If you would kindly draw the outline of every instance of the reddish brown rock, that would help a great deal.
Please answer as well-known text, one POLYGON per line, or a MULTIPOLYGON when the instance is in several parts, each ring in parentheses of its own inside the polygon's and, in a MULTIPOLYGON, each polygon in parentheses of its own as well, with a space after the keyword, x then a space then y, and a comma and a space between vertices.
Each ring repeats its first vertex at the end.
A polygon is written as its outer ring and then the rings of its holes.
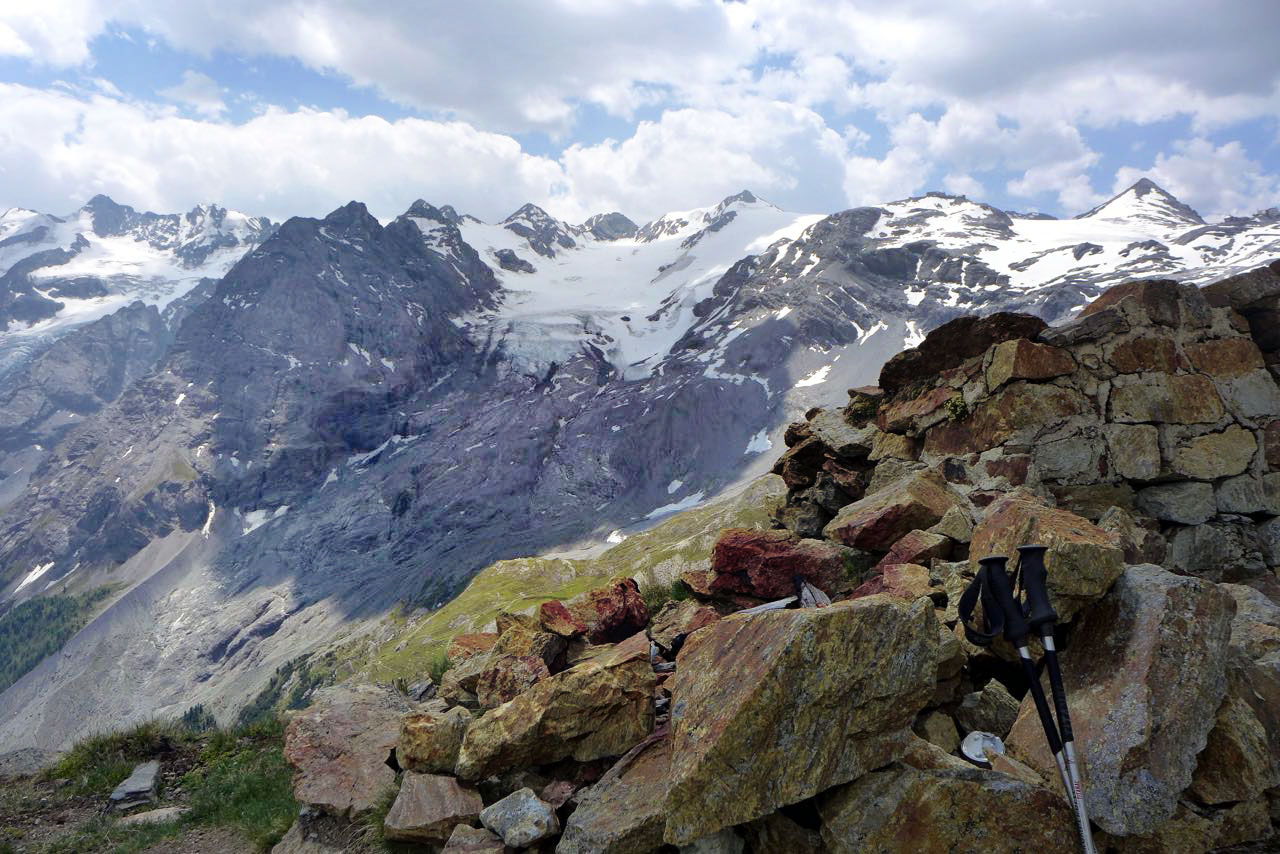
POLYGON ((900 353, 888 361, 881 370, 879 385, 887 395, 894 395, 904 387, 958 366, 970 359, 983 353, 993 345, 1002 341, 1019 338, 1033 338, 1048 325, 1040 318, 1026 314, 1002 312, 982 317, 966 315, 948 322, 930 332, 918 347, 900 353))
POLYGON ((395 780, 395 773, 385 762, 399 739, 402 718, 411 708, 408 700, 396 691, 371 685, 341 684, 317 691, 310 707, 293 715, 286 728, 284 756, 294 768, 294 795, 299 802, 340 818, 356 818, 372 810, 395 780))
POLYGON ((1036 343, 1025 338, 1020 338, 1002 342, 995 346, 986 375, 988 389, 993 390, 1012 380, 1042 380, 1070 373, 1075 370, 1075 362, 1068 351, 1050 345, 1036 343))
POLYGON ((802 489, 813 484, 815 474, 821 467, 826 458, 826 446, 816 437, 811 435, 802 440, 782 454, 771 469, 772 473, 780 475, 790 490, 802 489))
POLYGON ((671 738, 656 733, 621 758, 600 781, 582 795, 578 806, 565 824, 563 835, 556 849, 559 854, 629 854, 661 849, 665 822, 663 809, 670 772, 671 756, 671 738))
POLYGON ((635 580, 630 578, 615 578, 607 586, 593 590, 569 603, 569 610, 586 625, 586 639, 593 644, 618 642, 644 629, 649 620, 648 611, 635 580))
POLYGON ((1028 455, 1013 455, 985 461, 984 466, 988 476, 1004 478, 1010 486, 1020 486, 1025 484, 1028 475, 1030 463, 1032 458, 1028 455))
POLYGON ((508 854, 509 850, 501 838, 485 828, 477 828, 461 824, 456 826, 445 847, 441 849, 440 854, 508 854))
POLYGON ((887 551, 896 542, 912 530, 928 528, 937 523, 950 508, 963 505, 963 499, 947 485, 941 475, 932 471, 924 471, 902 478, 881 490, 845 507, 824 529, 824 536, 857 548, 873 551, 887 551))
POLYGON ((910 532, 895 543, 876 567, 876 571, 895 564, 916 564, 929 565, 933 558, 946 559, 950 556, 953 543, 951 539, 942 535, 922 530, 915 530, 910 532))
POLYGON ((946 417, 946 411, 942 408, 954 397, 959 396, 959 392, 947 386, 941 386, 925 392, 919 396, 891 404, 881 409, 877 417, 877 424, 883 432, 907 432, 914 433, 923 427, 936 423, 946 417))
POLYGON ((784 433, 784 444, 789 448, 812 436, 812 432, 807 421, 799 421, 789 424, 784 433))
POLYGON ((545 631, 567 638, 572 638, 586 633, 587 629, 586 623, 571 613, 564 603, 558 600, 541 603, 539 610, 539 623, 545 631))
POLYGON ((743 529, 728 529, 722 532, 713 549, 711 567, 715 577, 710 585, 712 593, 737 593, 768 600, 774 600, 795 594, 798 578, 807 581, 830 595, 835 593, 845 576, 843 548, 822 540, 801 540, 786 531, 766 531, 743 529))
POLYGON ((383 834, 386 839, 395 842, 443 843, 451 837, 455 827, 475 822, 484 806, 480 794, 473 789, 462 786, 452 777, 405 772, 399 792, 383 822, 383 834))
POLYGON ((1218 339, 1187 345, 1186 351, 1195 369, 1200 372, 1223 378, 1240 377, 1250 372, 1264 367, 1262 355, 1254 341, 1247 337, 1218 339))
POLYGON ((1180 317, 1180 304, 1184 298, 1184 293, 1178 282, 1171 280, 1138 280, 1128 282, 1112 287, 1083 309, 1080 316, 1086 317, 1112 306, 1117 306, 1124 300, 1129 300, 1135 308, 1146 314, 1151 321, 1161 326, 1173 326, 1178 324, 1180 317))
POLYGON ((1119 373, 1159 372, 1172 374, 1179 368, 1175 344, 1172 338, 1162 335, 1153 335, 1125 340, 1116 344, 1109 357, 1110 364, 1119 373))
POLYGON ((1032 493, 1020 489, 1008 494, 989 506, 976 526, 970 548, 970 555, 974 562, 988 555, 1005 555, 1014 560, 1018 545, 1039 544, 1049 548, 1046 558, 1050 598, 1062 621, 1067 622, 1085 605, 1103 596, 1124 569, 1123 552, 1107 533, 1083 518, 1061 509, 1047 507, 1032 493))
POLYGON ((532 655, 507 655, 494 656, 485 672, 481 673, 477 681, 475 693, 480 706, 484 708, 494 708, 513 699, 537 682, 551 675, 546 663, 539 657, 532 655))
POLYGON ((1030 441, 1038 434, 1059 424, 1071 416, 1092 411, 1092 406, 1078 391, 1049 384, 1028 383, 1019 381, 1005 386, 997 393, 978 404, 966 418, 933 426, 926 434, 925 452, 941 456, 984 452, 1016 437, 1030 441))
POLYGON ((1123 423, 1147 423, 1152 422, 1182 424, 1215 423, 1221 419, 1225 412, 1219 392, 1208 377, 1200 374, 1170 375, 1164 374, 1118 375, 1113 382, 1109 403, 1112 421, 1123 423))
POLYGON ((460 634, 454 637, 449 646, 446 653, 450 662, 457 664, 478 654, 487 652, 492 649, 498 638, 498 633, 483 632, 483 633, 460 634))

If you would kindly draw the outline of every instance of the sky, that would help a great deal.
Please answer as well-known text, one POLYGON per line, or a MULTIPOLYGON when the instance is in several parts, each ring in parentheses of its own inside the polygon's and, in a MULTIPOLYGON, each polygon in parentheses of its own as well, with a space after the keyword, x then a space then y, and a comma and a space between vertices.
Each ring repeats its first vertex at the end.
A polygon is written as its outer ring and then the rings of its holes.
POLYGON ((1074 216, 1146 176, 1212 219, 1280 205, 1280 3, 1275 0, 1070 0, 869 0, 487 0, 467 3, 402 0, 4 0, 0 5, 0 209, 15 206, 66 214, 98 192, 140 209, 180 212, 207 201, 278 220, 294 215, 319 216, 355 198, 381 218, 395 217, 419 197, 495 222, 530 200, 570 222, 615 209, 641 223, 669 211, 708 205, 745 188, 791 211, 828 212, 935 191, 965 195, 1006 209, 1074 216))

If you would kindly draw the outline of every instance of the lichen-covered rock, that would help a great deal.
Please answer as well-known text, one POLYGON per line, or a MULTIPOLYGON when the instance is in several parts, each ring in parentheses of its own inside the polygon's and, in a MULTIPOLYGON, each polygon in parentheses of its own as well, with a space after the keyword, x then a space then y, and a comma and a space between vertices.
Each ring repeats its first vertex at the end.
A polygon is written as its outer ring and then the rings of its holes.
POLYGON ((445 711, 412 713, 404 717, 396 750, 396 759, 401 768, 417 772, 446 774, 453 772, 464 735, 472 720, 472 715, 463 707, 454 707, 445 711))
POLYGON ((721 614, 714 608, 691 599, 667 602, 653 617, 646 631, 647 636, 661 648, 666 651, 671 651, 691 633, 720 619, 721 614))
POLYGON ((886 596, 874 596, 816 609, 785 610, 726 618, 691 637, 680 656, 672 691, 673 750, 670 788, 667 796, 665 841, 684 845, 718 830, 766 815, 889 762, 905 750, 911 721, 931 695, 937 671, 939 637, 931 603, 909 603, 886 596))
POLYGON ((801 825, 784 814, 779 812, 751 822, 737 829, 745 837, 748 850, 752 852, 785 852, 787 854, 826 854, 819 831, 801 825))
POLYGON ((491 657, 489 665, 477 680, 475 694, 481 708, 491 709, 509 701, 523 692, 538 681, 552 675, 542 658, 535 655, 523 655, 505 654, 491 657))
POLYGON ((966 361, 983 353, 993 345, 1006 340, 1021 338, 1033 338, 1047 326, 1043 320, 1031 315, 1005 312, 984 316, 966 315, 950 321, 929 332, 925 339, 917 347, 901 352, 885 363, 881 371, 878 385, 889 396, 920 379, 960 365, 966 361))
POLYGON ((922 471, 904 477, 881 490, 847 506, 824 528, 824 536, 853 547, 876 551, 887 551, 894 543, 913 530, 928 528, 939 522, 949 509, 964 505, 964 499, 952 490, 938 472, 922 471))
POLYGON ((294 796, 301 803, 337 817, 354 818, 371 811, 396 778, 386 761, 396 746, 403 716, 412 709, 408 700, 396 691, 378 686, 359 684, 340 684, 316 691, 310 707, 294 714, 286 727, 284 756, 294 768, 294 796))
POLYGON ((671 764, 671 739, 654 735, 621 759, 601 780, 579 796, 578 805, 567 821, 555 854, 629 854, 652 851, 662 847, 665 822, 664 806, 671 764))
POLYGON ((936 425, 929 430, 925 439, 924 451, 929 454, 954 455, 985 452, 1002 444, 1013 441, 1030 443, 1043 433, 1061 425, 1072 417, 1093 411, 1093 405, 1076 390, 1047 383, 1034 383, 1015 381, 1004 386, 997 392, 978 403, 966 417, 936 425))
POLYGON ((1124 478, 1132 480, 1152 480, 1160 475, 1162 464, 1158 428, 1152 425, 1106 424, 1103 430, 1110 453, 1110 458, 1117 474, 1124 478))
MULTIPOLYGON (((1127 568, 1109 595, 1083 613, 1062 664, 1077 749, 1087 770, 1086 795, 1091 818, 1108 832, 1120 835, 1150 833, 1173 814, 1179 794, 1191 783, 1197 755, 1203 749, 1226 690, 1225 662, 1234 604, 1230 596, 1211 583, 1147 565, 1127 568)), ((1011 753, 1051 780, 1057 773, 1029 695, 1006 743, 1011 753)))
POLYGON ((522 788, 482 810, 479 815, 481 823, 488 829, 501 837, 506 844, 513 848, 526 848, 539 841, 555 835, 560 832, 560 823, 554 809, 528 788, 522 788))
MULTIPOLYGON (((927 565, 935 558, 944 560, 950 557, 953 543, 949 537, 930 531, 916 530, 910 532, 893 544, 879 563, 878 568, 896 564, 918 564, 927 565)), ((959 510, 953 507, 948 513, 959 510)))
POLYGON ((1175 472, 1192 479, 1209 480, 1241 474, 1247 469, 1258 447, 1253 433, 1234 424, 1222 432, 1211 433, 1193 438, 1180 445, 1174 452, 1172 466, 1175 472))
POLYGON ((1003 738, 1007 736, 1018 716, 1020 704, 999 681, 992 680, 980 691, 966 695, 955 713, 956 720, 966 732, 978 731, 989 732, 1003 738))
POLYGON ((1203 524, 1182 527, 1175 531, 1170 539, 1165 564, 1171 569, 1216 581, 1239 581, 1262 576, 1265 572, 1266 561, 1259 529, 1250 520, 1239 517, 1219 516, 1203 524))
POLYGON ((859 598, 879 594, 888 594, 900 599, 912 600, 926 596, 930 596, 935 592, 931 585, 929 570, 918 564, 894 564, 880 567, 878 572, 861 585, 851 594, 851 598, 859 598))
POLYGON ((556 666, 566 647, 567 641, 564 636, 523 625, 513 625, 501 633, 488 655, 489 665, 485 670, 489 670, 498 659, 509 656, 524 657, 533 657, 540 660, 550 669, 560 669, 556 666))
POLYGON ((459 777, 472 781, 513 768, 546 764, 570 757, 582 761, 623 754, 652 730, 654 718, 652 694, 657 681, 647 656, 647 640, 644 650, 611 651, 542 680, 511 701, 489 711, 470 725, 461 747, 456 768, 459 777))
POLYGON ((439 697, 454 705, 460 705, 470 708, 480 708, 475 692, 480 677, 491 664, 492 649, 488 652, 476 654, 451 667, 443 675, 438 693, 439 697))
POLYGON ((399 792, 383 822, 384 837, 390 841, 442 843, 449 839, 456 826, 469 824, 477 820, 483 807, 481 796, 473 789, 462 786, 452 777, 407 771, 403 776, 399 792))
POLYGON ((650 618, 636 581, 630 578, 615 578, 605 587, 592 590, 569 603, 569 610, 587 626, 585 634, 588 641, 594 644, 618 642, 642 630, 650 618))
POLYGON ((913 731, 919 736, 949 753, 953 752, 959 747, 960 737, 954 720, 949 716, 937 710, 933 710, 919 717, 913 726, 913 731))
POLYGON ((456 665, 461 662, 476 655, 488 652, 498 640, 498 634, 494 632, 462 634, 455 636, 448 646, 446 654, 449 661, 456 665))
POLYGON ((586 633, 587 629, 586 623, 571 613, 564 603, 558 600, 553 600, 540 604, 539 609, 539 623, 545 631, 567 638, 573 638, 586 633))
POLYGON ((807 421, 810 434, 827 450, 838 457, 855 461, 865 459, 871 451, 873 439, 876 431, 873 427, 852 425, 844 416, 843 411, 836 409, 829 409, 818 412, 807 421))
POLYGON ((1186 353, 1196 371, 1222 378, 1238 377, 1250 372, 1264 367, 1262 355, 1257 346, 1251 338, 1243 337, 1216 339, 1186 345, 1186 353))
POLYGON ((916 854, 943 854, 1004 851, 1045 852, 1065 850, 1073 844, 1074 822, 1069 805, 1057 793, 1004 774, 973 768, 921 769, 897 764, 868 774, 819 798, 818 809, 822 819, 821 835, 832 854, 863 854, 867 852, 912 852, 916 854))
POLYGON ((736 593, 766 600, 776 600, 796 593, 798 580, 803 579, 832 596, 847 582, 846 561, 847 549, 823 540, 799 539, 785 531, 768 530, 728 529, 722 532, 713 549, 710 568, 715 575, 710 586, 712 593, 736 593))
POLYGON ((1015 559, 1017 546, 1034 543, 1047 546, 1046 562, 1050 599, 1062 622, 1070 621, 1081 608, 1104 595, 1123 570, 1123 553, 1107 533, 1086 520, 1067 511, 1044 506, 1035 495, 1024 490, 1017 490, 992 503, 976 526, 969 554, 974 561, 989 555, 1004 555, 1015 559))
POLYGON ((1167 543, 1159 531, 1158 522, 1147 517, 1139 518, 1120 507, 1114 506, 1106 510, 1097 523, 1099 528, 1110 535, 1123 552, 1125 565, 1132 565, 1146 563, 1163 564, 1167 551, 1167 543))
POLYGON ((940 534, 956 543, 967 544, 972 540, 973 526, 973 521, 968 512, 959 505, 948 510, 937 524, 928 529, 929 533, 940 534))
POLYGON ((1117 376, 1113 381, 1109 402, 1111 419, 1120 423, 1159 423, 1182 424, 1215 423, 1222 419, 1225 412, 1221 398, 1212 380, 1202 374, 1134 374, 1117 376))
POLYGON ((1008 381, 1017 379, 1042 380, 1071 373, 1075 370, 1075 363, 1069 352, 1060 348, 1045 344, 1036 343, 1025 338, 1020 338, 1002 342, 994 347, 986 373, 987 388, 993 391, 1008 381))

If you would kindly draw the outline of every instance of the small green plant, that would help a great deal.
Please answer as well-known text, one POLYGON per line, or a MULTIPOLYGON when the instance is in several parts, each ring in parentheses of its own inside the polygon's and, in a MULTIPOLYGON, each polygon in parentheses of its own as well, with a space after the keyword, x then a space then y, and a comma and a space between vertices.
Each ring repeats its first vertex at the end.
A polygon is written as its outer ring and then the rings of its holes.
POLYGON ((692 591, 683 580, 677 578, 668 584, 655 583, 643 586, 640 591, 650 615, 654 614, 670 601, 683 601, 692 597, 692 591))
POLYGON ((396 850, 393 843, 386 839, 384 835, 384 822, 398 794, 401 775, 397 775, 395 784, 386 788, 374 803, 370 810, 358 819, 364 843, 373 848, 388 850, 396 850))
POLYGON ((190 794, 187 821, 194 824, 230 826, 237 828, 256 845, 259 851, 267 851, 282 837, 296 817, 298 806, 292 794, 292 770, 286 761, 280 744, 241 734, 235 748, 208 759, 203 756, 197 767, 183 777, 183 786, 190 794))
POLYGON ((865 421, 873 418, 878 414, 879 404, 876 399, 868 396, 863 396, 850 401, 846 409, 847 416, 856 421, 865 421))
POLYGON ((80 794, 104 794, 126 778, 136 763, 172 752, 179 743, 192 740, 195 736, 191 731, 172 721, 151 720, 124 731, 91 736, 77 743, 44 773, 47 779, 70 779, 73 791, 80 794))
POLYGON ((969 409, 964 400, 963 395, 957 394, 948 399, 946 406, 947 415, 949 420, 954 421, 964 420, 969 414, 969 409))
POLYGON ((437 649, 431 655, 428 661, 428 665, 427 670, 433 683, 437 685, 441 685, 445 673, 453 667, 453 663, 449 660, 446 649, 437 649))

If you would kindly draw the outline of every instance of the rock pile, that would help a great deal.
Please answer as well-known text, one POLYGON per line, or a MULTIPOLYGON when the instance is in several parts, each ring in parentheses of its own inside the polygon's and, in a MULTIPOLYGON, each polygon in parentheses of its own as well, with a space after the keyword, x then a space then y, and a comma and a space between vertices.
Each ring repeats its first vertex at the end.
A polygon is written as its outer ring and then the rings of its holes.
POLYGON ((774 468, 790 490, 774 531, 726 530, 707 566, 682 576, 693 596, 649 612, 634 581, 621 578, 572 602, 546 602, 531 615, 502 615, 491 632, 457 637, 437 697, 422 703, 374 689, 336 691, 291 721, 287 737, 299 798, 330 818, 366 815, 398 776, 398 794, 383 824, 385 836, 449 852, 526 849, 569 854, 680 851, 872 851, 1067 850, 1074 824, 1012 649, 969 645, 958 622, 957 602, 983 556, 1035 541, 1046 545, 1050 595, 1059 614, 1067 689, 1100 849, 1117 852, 1198 851, 1268 839, 1280 810, 1280 391, 1277 382, 1279 267, 1255 271, 1201 291, 1172 282, 1142 281, 1114 287, 1063 327, 1012 314, 947 324, 885 367, 880 389, 853 389, 847 408, 815 411, 786 431, 787 449, 774 468), (982 769, 957 757, 959 739, 973 730, 1004 737, 1009 753, 982 769))

